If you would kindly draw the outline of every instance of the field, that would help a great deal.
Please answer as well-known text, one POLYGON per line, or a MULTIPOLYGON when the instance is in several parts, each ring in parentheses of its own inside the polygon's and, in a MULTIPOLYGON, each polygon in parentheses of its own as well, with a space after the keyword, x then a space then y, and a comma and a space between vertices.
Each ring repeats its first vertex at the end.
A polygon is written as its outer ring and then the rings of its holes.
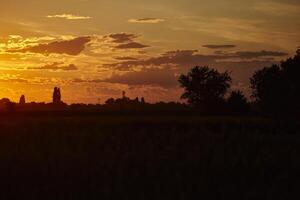
POLYGON ((299 124, 290 122, 274 121, 260 118, 216 117, 204 117, 181 115, 176 116, 164 115, 105 114, 101 115, 57 115, 51 114, 19 115, 15 114, 7 115, 1 114, 0 119, 0 182, 1 186, 0 199, 134 199, 198 199, 202 197, 206 199, 295 199, 300 185, 300 181, 297 177, 300 173, 300 137, 299 124))

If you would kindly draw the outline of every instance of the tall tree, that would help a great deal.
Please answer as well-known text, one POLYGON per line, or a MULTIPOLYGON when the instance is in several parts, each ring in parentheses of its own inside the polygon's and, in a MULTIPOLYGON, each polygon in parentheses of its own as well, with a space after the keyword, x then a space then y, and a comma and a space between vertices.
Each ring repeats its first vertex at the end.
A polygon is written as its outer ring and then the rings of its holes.
POLYGON ((183 99, 187 99, 188 103, 194 106, 201 107, 210 110, 215 108, 219 105, 224 101, 224 96, 229 88, 232 80, 228 72, 221 73, 214 69, 210 69, 209 67, 201 67, 197 66, 192 68, 190 72, 186 75, 182 74, 179 78, 180 87, 184 88, 184 92, 181 98, 183 99))
POLYGON ((54 88, 53 97, 53 104, 60 104, 61 102, 61 95, 60 88, 56 87, 54 88))
POLYGON ((26 103, 25 98, 25 96, 23 94, 20 98, 19 103, 20 105, 24 105, 26 103))
POLYGON ((262 110, 266 112, 279 114, 283 113, 290 114, 297 112, 299 112, 300 106, 300 80, 299 76, 300 72, 300 50, 298 50, 295 56, 284 61, 279 65, 272 65, 274 66, 264 68, 255 72, 253 76, 251 77, 250 82, 252 90, 252 96, 256 101, 262 110))

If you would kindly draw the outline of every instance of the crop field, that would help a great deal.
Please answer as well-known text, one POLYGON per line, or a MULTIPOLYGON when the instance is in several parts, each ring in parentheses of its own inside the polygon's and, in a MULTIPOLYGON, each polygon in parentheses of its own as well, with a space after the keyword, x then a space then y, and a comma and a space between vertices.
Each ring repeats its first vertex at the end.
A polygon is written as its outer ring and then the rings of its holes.
POLYGON ((78 114, 68 115, 43 114, 29 115, 12 115, 0 115, 0 199, 142 199, 197 199, 201 197, 207 199, 292 199, 298 192, 300 181, 297 177, 300 173, 300 143, 299 124, 295 123, 269 120, 261 118, 215 117, 205 117, 181 115, 136 115, 124 114, 82 115, 78 114))

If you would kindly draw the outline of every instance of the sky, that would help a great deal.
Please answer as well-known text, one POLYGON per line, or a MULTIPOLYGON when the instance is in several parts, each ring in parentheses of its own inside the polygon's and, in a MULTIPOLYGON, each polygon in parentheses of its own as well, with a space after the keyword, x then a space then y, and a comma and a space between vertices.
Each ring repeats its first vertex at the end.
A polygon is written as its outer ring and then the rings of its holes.
POLYGON ((209 66, 222 72, 228 70, 233 78, 232 90, 239 89, 249 96, 249 78, 257 70, 281 61, 294 54, 300 45, 300 2, 296 0, 229 0, 151 0, 116 0, 112 1, 102 0, 19 0, 12 1, 0 0, 0 98, 7 97, 14 101, 18 101, 19 97, 24 93, 27 101, 46 102, 51 102, 53 88, 57 86, 61 88, 63 101, 67 103, 103 103, 110 97, 121 97, 122 91, 126 91, 126 95, 131 98, 144 97, 148 102, 171 101, 180 101, 182 90, 177 81, 179 75, 188 72, 193 66, 209 66))

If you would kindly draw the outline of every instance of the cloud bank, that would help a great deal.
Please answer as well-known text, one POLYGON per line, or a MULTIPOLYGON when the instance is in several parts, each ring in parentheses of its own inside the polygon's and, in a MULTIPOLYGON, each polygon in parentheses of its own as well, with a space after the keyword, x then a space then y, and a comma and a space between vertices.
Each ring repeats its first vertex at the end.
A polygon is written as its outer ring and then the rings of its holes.
POLYGON ((234 48, 237 46, 235 45, 203 45, 203 47, 211 49, 225 49, 234 48))
POLYGON ((17 52, 24 53, 29 52, 34 53, 38 53, 46 55, 51 54, 59 54, 76 55, 80 54, 85 48, 85 45, 91 41, 91 37, 79 37, 71 40, 57 41, 44 44, 39 44, 35 46, 27 47, 26 47, 22 49, 12 50, 7 51, 15 53, 17 52))

